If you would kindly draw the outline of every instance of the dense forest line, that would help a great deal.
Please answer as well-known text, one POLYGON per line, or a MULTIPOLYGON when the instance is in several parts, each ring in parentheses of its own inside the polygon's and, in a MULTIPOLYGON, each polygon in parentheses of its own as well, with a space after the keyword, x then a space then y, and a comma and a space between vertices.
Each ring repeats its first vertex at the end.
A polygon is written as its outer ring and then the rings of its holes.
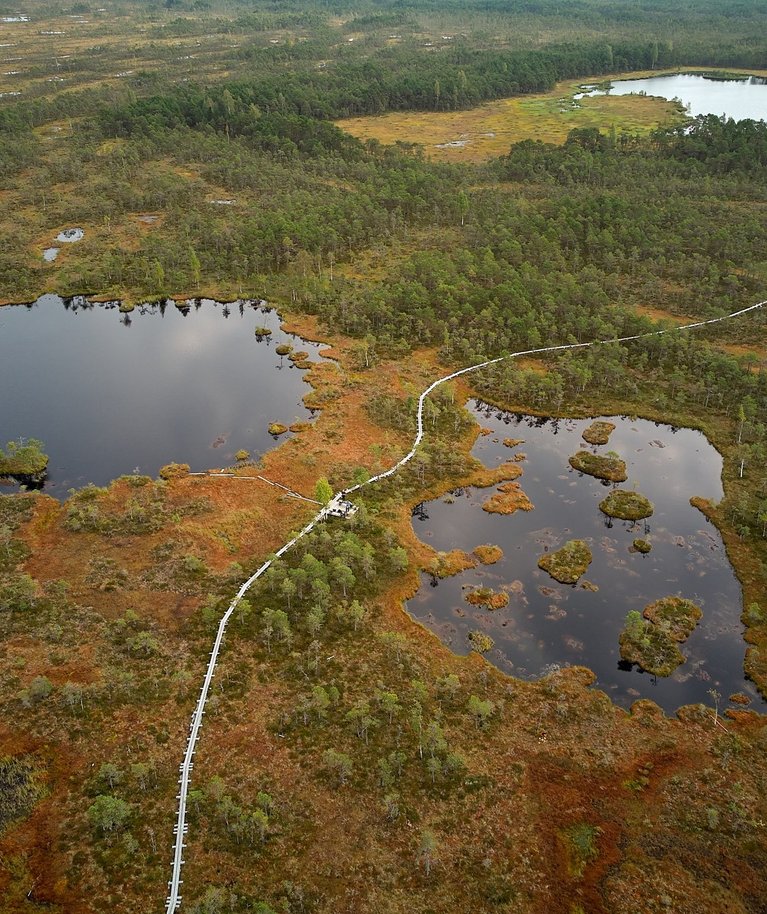
POLYGON ((273 112, 329 119, 385 113, 396 110, 448 111, 476 106, 482 102, 508 96, 548 91, 564 79, 687 65, 764 66, 767 62, 767 51, 726 60, 700 49, 686 49, 671 42, 645 41, 618 41, 611 43, 550 45, 542 49, 504 51, 479 49, 464 41, 457 41, 433 54, 416 45, 387 46, 367 55, 345 51, 321 69, 305 65, 331 53, 328 47, 311 41, 284 48, 257 48, 248 56, 259 76, 254 79, 228 82, 225 87, 179 87, 176 91, 141 99, 123 109, 105 111, 101 120, 105 130, 122 136, 163 126, 210 126, 243 135, 259 134, 259 114, 273 112))
MULTIPOLYGON (((490 168, 498 179, 515 182, 513 191, 499 195, 492 185, 458 193, 463 207, 464 241, 413 253, 373 290, 361 283, 325 291, 306 287, 302 305, 330 325, 367 340, 367 351, 400 355, 418 345, 438 346, 445 362, 460 366, 518 350, 649 332, 654 323, 641 312, 648 305, 680 316, 716 317, 763 299, 767 221, 761 202, 767 192, 763 166, 767 124, 700 116, 688 129, 660 131, 651 139, 616 142, 593 131, 575 131, 564 147, 524 142, 490 168)), ((732 517, 748 535, 763 537, 767 486, 767 375, 708 345, 704 338, 667 336, 560 358, 544 373, 520 370, 513 362, 483 372, 476 389, 495 402, 525 404, 556 414, 607 389, 631 402, 651 403, 659 411, 687 410, 693 415, 743 416, 738 443, 739 476, 747 481, 732 517)), ((736 338, 748 339, 740 328, 732 328, 736 338)))
MULTIPOLYGON (((302 70, 293 66, 259 79, 206 88, 182 87, 175 93, 143 99, 123 110, 104 112, 104 128, 121 136, 154 126, 176 126, 181 122, 193 127, 209 125, 247 135, 254 126, 254 106, 256 111, 288 113, 327 119, 400 110, 452 110, 511 95, 547 91, 562 79, 684 63, 709 64, 707 59, 681 59, 666 46, 653 43, 622 43, 612 46, 605 44, 589 46, 565 45, 536 50, 502 52, 477 49, 458 43, 435 54, 426 54, 418 47, 384 48, 371 57, 341 59, 323 69, 302 70)), ((263 70, 278 59, 282 65, 318 57, 321 50, 299 45, 288 53, 268 49, 257 53, 263 70)))
MULTIPOLYGON (((289 293, 296 307, 318 316, 327 328, 359 338, 368 364, 386 356, 400 358, 420 346, 438 347, 445 364, 460 366, 519 349, 632 334, 652 328, 644 306, 683 316, 715 317, 763 298, 767 225, 764 211, 766 124, 701 116, 685 129, 662 129, 647 139, 604 135, 592 130, 575 131, 562 147, 524 141, 496 162, 473 169, 430 163, 406 150, 360 143, 319 120, 276 114, 259 117, 274 130, 270 144, 234 134, 221 143, 225 129, 155 126, 98 157, 99 173, 68 218, 86 220, 92 199, 99 198, 103 213, 116 220, 128 212, 166 209, 172 219, 164 233, 149 233, 132 249, 103 251, 74 276, 77 291, 139 286, 153 296, 199 287, 202 275, 265 295, 289 293), (258 202, 245 213, 202 205, 197 184, 172 172, 134 180, 155 162, 171 160, 178 169, 194 166, 205 183, 258 202), (407 254, 394 260, 377 283, 336 268, 357 251, 388 242, 404 244, 407 254)), ((743 442, 744 471, 759 478, 767 419, 767 375, 744 370, 735 358, 693 340, 681 343, 669 337, 638 344, 631 353, 599 349, 600 360, 581 355, 542 376, 507 369, 478 388, 488 398, 495 383, 499 397, 558 412, 566 403, 592 395, 606 383, 629 399, 648 395, 668 409, 677 401, 734 417, 743 403, 753 421, 743 442)), ((34 272, 24 273, 9 244, 0 260, 5 285, 34 284, 34 272)), ((739 515, 740 524, 759 534, 762 481, 739 515)), ((83 160, 82 148, 56 161, 57 181, 75 179, 83 160)), ((94 125, 86 149, 104 141, 102 127, 94 125)), ((738 340, 742 331, 734 326, 717 332, 738 340)))
POLYGON ((621 323, 619 305, 654 304, 680 314, 721 315, 735 304, 751 302, 760 291, 767 227, 759 206, 731 207, 732 200, 759 202, 766 190, 760 163, 767 134, 764 122, 736 122, 710 117, 698 119, 690 130, 658 131, 652 139, 615 142, 592 131, 576 131, 563 147, 525 141, 512 148, 468 194, 460 188, 453 207, 464 210, 466 245, 414 253, 378 293, 316 294, 309 305, 331 323, 357 335, 373 334, 382 344, 447 345, 453 359, 462 363, 520 348, 532 348, 546 341, 573 342, 634 331, 621 323), (512 191, 499 195, 493 188, 493 179, 515 182, 512 191), (706 154, 696 159, 685 150, 706 148, 706 154))
POLYGON ((510 95, 546 91, 561 79, 664 65, 671 52, 660 54, 657 43, 560 47, 516 52, 484 51, 467 45, 448 48, 438 55, 425 55, 419 47, 384 48, 371 56, 343 52, 329 67, 318 70, 317 64, 335 52, 334 44, 312 41, 278 47, 258 47, 246 55, 255 77, 222 85, 160 86, 162 92, 152 92, 158 81, 145 74, 133 81, 130 89, 111 87, 62 93, 55 99, 23 100, 0 109, 0 136, 22 134, 53 119, 98 115, 102 129, 107 135, 134 136, 183 125, 198 128, 208 127, 234 135, 256 138, 276 132, 262 116, 302 116, 301 131, 316 131, 308 119, 332 119, 358 114, 374 114, 392 110, 448 110, 476 105, 482 101, 510 95))
POLYGON ((126 72, 121 83, 102 83, 110 71, 108 44, 54 62, 41 59, 35 67, 49 79, 37 81, 19 98, 0 98, 0 131, 23 124, 38 125, 56 117, 82 117, 138 99, 138 103, 113 114, 112 127, 118 130, 136 129, 135 120, 143 116, 152 122, 231 125, 246 129, 251 104, 264 111, 336 118, 398 110, 454 110, 514 94, 546 91, 561 79, 680 66, 767 67, 764 9, 757 3, 737 4, 744 9, 721 11, 719 4, 684 5, 670 18, 659 4, 644 5, 640 12, 631 3, 587 1, 576 4, 535 3, 511 9, 500 3, 438 5, 443 16, 460 8, 467 20, 481 12, 491 26, 486 32, 473 27, 440 37, 433 4, 417 1, 399 4, 374 4, 364 7, 342 4, 240 4, 223 15, 178 3, 176 19, 150 18, 144 44, 135 48, 152 67, 126 72), (221 85, 213 66, 205 86, 198 75, 173 76, 178 59, 173 40, 206 37, 236 35, 239 43, 226 64, 232 75, 221 85), (85 88, 67 88, 80 71, 92 74, 85 88), (729 34, 738 38, 729 45, 721 36, 729 34), (538 33, 528 23, 539 16, 538 33), (174 79, 184 83, 174 90, 174 79))

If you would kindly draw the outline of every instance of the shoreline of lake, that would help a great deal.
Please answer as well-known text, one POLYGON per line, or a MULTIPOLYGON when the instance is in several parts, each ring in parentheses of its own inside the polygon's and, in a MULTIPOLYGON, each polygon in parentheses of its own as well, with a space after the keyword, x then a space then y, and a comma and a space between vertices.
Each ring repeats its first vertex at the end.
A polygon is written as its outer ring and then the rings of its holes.
MULTIPOLYGON (((434 515, 426 524, 433 534, 425 539, 415 526, 413 535, 428 547, 440 551, 456 548, 470 552, 479 543, 495 543, 503 549, 505 557, 520 558, 519 532, 509 541, 503 541, 499 531, 530 527, 526 536, 537 531, 548 543, 548 549, 555 548, 569 538, 584 536, 594 548, 594 566, 584 575, 589 581, 595 579, 600 591, 594 593, 558 584, 542 577, 542 573, 532 568, 539 553, 525 546, 530 558, 529 581, 520 573, 509 571, 513 563, 504 568, 504 559, 490 569, 481 566, 462 572, 450 581, 440 580, 436 590, 427 571, 422 574, 419 588, 406 604, 409 615, 419 624, 427 628, 452 650, 466 654, 464 642, 450 644, 462 631, 476 625, 499 642, 495 650, 486 658, 511 676, 536 679, 545 673, 545 666, 534 671, 519 668, 518 661, 510 666, 494 655, 503 644, 503 638, 519 621, 520 615, 529 615, 525 606, 550 601, 557 609, 546 623, 551 627, 571 625, 575 631, 565 633, 570 639, 570 647, 555 660, 547 658, 549 663, 564 662, 568 665, 585 666, 593 670, 598 678, 594 686, 603 690, 621 704, 627 704, 639 697, 650 698, 670 712, 685 704, 705 699, 707 668, 710 664, 706 655, 707 641, 706 626, 723 627, 724 634, 719 635, 722 644, 727 643, 731 662, 726 668, 730 680, 722 692, 728 694, 743 691, 749 694, 755 708, 763 703, 752 683, 743 671, 743 658, 748 646, 743 636, 747 630, 741 619, 743 601, 741 581, 728 555, 720 531, 706 515, 689 504, 689 500, 675 495, 676 511, 684 512, 688 529, 675 531, 666 516, 670 508, 659 498, 656 516, 649 519, 650 527, 656 526, 659 532, 650 537, 656 544, 648 558, 635 551, 632 559, 631 543, 637 534, 634 525, 624 530, 625 524, 607 521, 599 537, 593 531, 576 528, 581 516, 575 511, 578 521, 569 526, 560 518, 553 528, 539 512, 551 510, 545 506, 546 495, 541 495, 542 488, 555 487, 555 478, 537 479, 536 458, 531 454, 529 459, 522 462, 525 472, 520 481, 522 488, 536 506, 530 514, 501 518, 489 516, 484 511, 477 511, 477 498, 486 498, 490 490, 447 495, 426 503, 426 513, 432 511, 434 515), (643 575, 650 580, 655 576, 658 580, 652 585, 640 580, 649 593, 635 596, 643 605, 625 605, 624 610, 641 609, 654 598, 676 593, 681 587, 672 583, 659 587, 658 569, 666 562, 675 568, 684 554, 696 564, 710 582, 703 594, 695 588, 691 596, 710 604, 708 621, 704 616, 702 634, 691 638, 693 652, 687 666, 680 667, 680 674, 670 687, 661 682, 652 686, 650 676, 637 671, 616 673, 611 681, 605 673, 604 663, 592 663, 586 646, 576 644, 586 640, 580 637, 584 614, 593 612, 593 607, 608 596, 613 603, 622 587, 624 592, 637 570, 632 567, 642 562, 643 575), (495 591, 499 587, 510 595, 510 608, 478 613, 464 601, 465 593, 477 586, 491 586, 495 591), (462 510, 460 519, 451 520, 451 514, 467 496, 473 505, 475 521, 462 510), (445 533, 451 527, 462 531, 463 539, 444 540, 445 533), (627 568, 630 576, 621 582, 620 572, 610 568, 610 562, 614 562, 617 568, 627 568), (713 593, 721 585, 730 596, 719 602, 713 593), (446 601, 444 611, 436 613, 434 599, 446 601), (721 619, 721 604, 729 607, 726 622, 721 619), (626 681, 623 686, 616 685, 615 678, 623 675, 626 681), (475 535, 466 539, 466 528, 474 529, 475 535), (671 538, 680 536, 683 542, 683 549, 679 549, 680 543, 671 538), (611 575, 619 580, 617 585, 608 583, 611 575), (537 592, 538 588, 544 590, 543 595, 537 592)), ((479 436, 472 451, 478 457, 477 451, 490 447, 495 459, 512 458, 514 451, 497 444, 502 434, 483 414, 481 424, 493 426, 493 435, 479 436)), ((676 443, 686 437, 703 436, 691 429, 673 428, 663 423, 652 423, 661 431, 658 437, 667 436, 676 448, 676 443)), ((602 498, 609 488, 596 479, 582 477, 577 481, 576 490, 586 488, 596 498, 602 498)), ((615 643, 611 649, 618 663, 617 634, 626 612, 622 611, 613 620, 615 643)), ((721 497, 721 462, 715 475, 719 481, 717 491, 707 493, 710 498, 721 497)), ((565 426, 578 427, 587 420, 558 420, 561 431, 565 426)), ((565 460, 560 472, 570 479, 564 485, 571 487, 577 471, 565 470, 565 460)), ((620 416, 622 423, 641 427, 648 420, 632 420, 620 416)), ((522 418, 544 427, 550 420, 530 416, 522 418)), ((648 449, 655 455, 672 454, 663 448, 653 446, 648 449)), ((720 462, 721 456, 710 441, 705 441, 712 458, 715 453, 720 462)), ((691 587, 697 588, 696 578, 692 571, 687 572, 691 587)), ((524 429, 512 430, 513 437, 525 437, 524 429)), ((529 452, 530 444, 519 444, 518 451, 529 452)), ((538 544, 539 552, 544 553, 548 550, 543 540, 538 544)), ((612 450, 612 441, 602 449, 612 450)), ((533 642, 540 643, 540 638, 533 636, 533 642)), ((494 406, 492 412, 502 414, 494 406)), ((713 677, 721 679, 720 671, 713 677)), ((634 457, 623 452, 622 457, 634 457)), ((635 467, 636 459, 629 462, 635 467)), ((572 514, 574 509, 566 508, 572 514)))
POLYGON ((115 299, 49 296, 0 310, 3 385, 7 395, 0 412, 5 439, 38 438, 50 457, 48 494, 91 483, 106 484, 134 470, 155 476, 162 465, 173 462, 188 463, 198 470, 234 465, 237 452, 245 451, 255 460, 281 440, 268 433, 271 422, 289 426, 310 421, 317 411, 303 402, 312 391, 303 369, 325 362, 326 343, 310 341, 285 328, 279 312, 261 299, 239 299, 229 303, 205 299, 169 299, 143 303, 127 313, 115 299), (285 347, 309 357, 296 365, 280 351, 285 347), (260 338, 254 332, 263 324, 269 332, 260 338), (89 317, 75 326, 76 317, 89 317))
POLYGON ((736 120, 767 120, 767 75, 751 73, 736 73, 725 70, 683 70, 659 72, 651 75, 626 75, 619 78, 602 79, 592 83, 584 82, 579 86, 583 90, 572 96, 576 102, 591 98, 636 96, 680 102, 689 116, 711 115, 722 116, 736 120))

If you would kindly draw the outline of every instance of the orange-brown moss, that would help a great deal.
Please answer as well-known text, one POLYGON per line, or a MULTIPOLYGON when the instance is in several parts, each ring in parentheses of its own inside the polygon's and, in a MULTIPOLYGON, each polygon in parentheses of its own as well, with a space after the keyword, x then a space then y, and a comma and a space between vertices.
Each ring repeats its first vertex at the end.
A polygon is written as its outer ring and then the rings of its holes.
POLYGON ((483 503, 482 507, 485 512, 507 515, 512 514, 518 510, 529 511, 533 510, 533 505, 518 483, 508 482, 498 487, 498 491, 483 503))
POLYGON ((503 591, 494 591, 490 588, 486 587, 480 587, 465 594, 466 601, 472 605, 481 606, 490 610, 495 610, 503 608, 508 605, 509 599, 508 594, 503 591))
POLYGON ((503 551, 498 545, 486 544, 476 547, 473 551, 473 555, 483 564, 487 565, 497 563, 503 556, 503 551))
POLYGON ((520 477, 523 473, 522 468, 513 460, 505 462, 494 468, 480 467, 471 475, 470 480, 471 484, 480 487, 489 487, 505 481, 511 481, 520 477))
POLYGON ((589 443, 595 445, 603 445, 608 443, 611 434, 616 427, 614 423, 602 420, 596 420, 582 432, 582 437, 589 443))
MULTIPOLYGON (((481 885, 500 892, 528 877, 536 885, 536 910, 557 911, 561 898, 577 897, 584 910, 600 910, 607 890, 673 892, 679 856, 700 850, 683 823, 705 821, 706 807, 722 803, 731 779, 709 781, 705 771, 718 770, 725 733, 695 715, 627 714, 588 686, 589 674, 572 670, 553 674, 540 684, 508 679, 478 656, 458 657, 401 611, 401 601, 418 587, 418 570, 434 555, 415 539, 408 504, 390 503, 384 520, 417 561, 373 600, 365 634, 337 639, 319 676, 345 681, 344 699, 370 698, 370 683, 384 682, 407 701, 414 667, 429 690, 438 678, 453 673, 461 683, 455 706, 445 701, 439 712, 451 748, 467 757, 473 815, 462 814, 460 797, 446 781, 433 787, 412 751, 399 789, 413 812, 392 825, 383 814, 373 772, 378 751, 388 750, 389 727, 379 727, 369 749, 345 728, 341 706, 326 724, 287 730, 297 708, 289 677, 277 673, 258 643, 233 629, 221 667, 223 688, 217 713, 208 714, 194 773, 195 786, 218 777, 248 799, 264 786, 279 799, 282 828, 259 853, 215 839, 202 828, 190 829, 188 896, 193 902, 206 887, 227 881, 255 897, 277 898, 286 879, 322 893, 318 914, 342 910, 352 896, 355 912, 420 908, 474 910, 479 882, 465 877, 466 852, 483 854, 490 834, 506 868, 482 867, 481 885), (331 734, 355 759, 355 774, 349 787, 336 791, 318 777, 316 747, 331 734), (599 857, 586 863, 576 887, 559 836, 586 819, 599 832, 599 857), (432 880, 417 874, 414 817, 437 832, 441 859, 432 880), (465 703, 471 692, 493 701, 499 710, 480 739, 466 716, 465 703), (641 871, 628 878, 625 868, 644 854, 648 828, 656 840, 651 881, 641 871), (387 629, 403 636, 402 659, 373 636, 387 629), (519 868, 518 847, 531 848, 535 863, 519 868), (387 880, 370 879, 369 860, 386 869, 387 880), (625 784, 640 772, 642 791, 628 793, 625 784)), ((105 871, 93 856, 83 813, 94 770, 114 758, 125 768, 149 749, 164 780, 137 801, 148 822, 172 821, 177 769, 202 660, 192 655, 190 689, 167 702, 127 702, 92 710, 100 730, 78 724, 60 732, 33 733, 34 718, 16 713, 0 722, 0 754, 17 750, 22 740, 50 760, 51 797, 0 841, 0 854, 26 868, 23 880, 0 885, 9 914, 26 911, 30 886, 34 899, 72 914, 93 914, 103 908, 107 879, 116 914, 142 909, 163 863, 134 880, 131 869, 105 871), (71 876, 71 855, 60 845, 60 834, 78 827, 78 877, 71 876)), ((339 396, 301 436, 264 455, 264 474, 309 495, 319 474, 345 482, 358 465, 371 470, 388 467, 410 446, 407 435, 372 424, 363 406, 377 384, 420 389, 440 371, 433 353, 423 353, 418 365, 382 363, 375 374, 355 374, 355 385, 338 383, 339 396)), ((168 533, 114 541, 92 534, 71 535, 61 528, 63 510, 53 499, 37 496, 35 514, 22 533, 34 552, 25 569, 42 581, 61 576, 72 581, 73 596, 111 620, 131 607, 159 624, 171 656, 187 650, 198 599, 167 592, 121 591, 104 595, 85 584, 82 554, 112 556, 134 576, 148 565, 150 552, 168 533)), ((213 508, 204 518, 183 518, 171 531, 215 569, 269 554, 313 512, 260 483, 206 477, 175 480, 167 484, 171 499, 205 496, 213 508)), ((750 816, 752 795, 761 782, 763 718, 744 712, 722 723, 737 739, 740 755, 730 760, 750 816)), ((767 879, 753 861, 766 853, 760 830, 729 837, 722 851, 738 874, 728 884, 747 887, 751 897, 764 897, 767 879)), ((62 674, 73 681, 97 681, 102 658, 97 650, 68 659, 62 674)), ((50 645, 32 638, 22 646, 28 673, 51 675, 50 645)), ((106 495, 111 510, 126 505, 131 489, 120 481, 106 495)), ((695 878, 712 880, 719 866, 695 855, 695 878)), ((417 497, 432 497, 466 480, 440 481, 417 497)), ((343 363, 348 343, 338 336, 333 348, 343 363)), ((698 891, 695 911, 714 913, 698 891)), ((473 438, 467 433, 455 446, 467 453, 473 438)), ((403 723, 403 744, 411 738, 408 723, 403 723)))
POLYGON ((467 553, 458 549, 447 552, 438 552, 432 561, 429 565, 427 570, 439 578, 447 578, 458 574, 477 565, 477 560, 467 553))

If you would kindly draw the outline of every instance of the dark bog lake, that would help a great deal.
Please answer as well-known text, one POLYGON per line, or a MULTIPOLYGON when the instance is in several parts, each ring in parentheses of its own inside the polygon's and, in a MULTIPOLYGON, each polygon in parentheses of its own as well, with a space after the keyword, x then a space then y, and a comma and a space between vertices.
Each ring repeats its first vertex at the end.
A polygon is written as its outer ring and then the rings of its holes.
POLYGON ((418 593, 406 605, 410 613, 461 655, 469 652, 468 632, 481 629, 496 641, 486 657, 502 670, 520 678, 538 678, 557 666, 586 665, 596 673, 597 685, 626 707, 638 697, 651 698, 669 712, 686 703, 713 702, 708 690, 717 689, 726 704, 729 694, 742 691, 754 699, 754 707, 765 707, 751 683, 745 679, 741 589, 726 556, 719 532, 688 500, 695 495, 718 501, 722 495, 720 455, 700 432, 624 417, 609 417, 617 426, 607 446, 591 447, 580 436, 591 420, 547 420, 510 414, 477 404, 471 409, 479 424, 493 432, 479 438, 472 453, 488 466, 497 466, 519 452, 526 454, 520 483, 535 509, 506 516, 487 513, 481 506, 497 488, 468 488, 421 506, 412 519, 417 535, 438 551, 471 550, 482 544, 500 545, 505 555, 497 564, 477 567, 437 583, 425 573, 418 593), (702 621, 681 649, 687 659, 669 679, 659 679, 621 663, 618 641, 627 613, 669 594, 690 599, 703 609, 702 621), (614 449, 627 463, 628 479, 621 488, 636 488, 653 502, 656 511, 647 521, 631 522, 607 519, 597 507, 612 487, 570 468, 567 458, 582 449, 603 453, 614 449), (587 541, 594 559, 578 586, 559 584, 536 565, 540 556, 574 538, 587 541), (508 592, 509 604, 496 612, 470 605, 465 598, 468 591, 482 585, 508 592), (647 556, 632 550, 632 540, 645 536, 653 545, 647 556), (512 450, 502 444, 504 438, 522 438, 525 442, 512 450), (599 587, 595 593, 580 587, 584 580, 599 587))
POLYGON ((18 437, 42 439, 50 461, 45 490, 60 497, 70 488, 92 483, 101 485, 133 470, 155 476, 161 466, 172 461, 189 463, 194 471, 229 465, 240 448, 248 450, 254 458, 276 444, 267 427, 272 420, 287 424, 310 419, 312 413, 302 405, 302 398, 310 389, 301 370, 275 353, 275 346, 285 342, 317 359, 320 346, 281 331, 278 313, 257 302, 243 301, 227 305, 208 300, 193 300, 182 311, 172 302, 141 305, 128 315, 120 314, 118 303, 96 304, 47 294, 31 305, 0 307, 0 446, 18 437), (253 333, 257 325, 272 329, 272 335, 259 341, 253 333))
MULTIPOLYGON (((610 95, 642 94, 670 99, 678 98, 693 116, 710 114, 729 117, 735 120, 750 119, 758 120, 767 119, 767 78, 753 76, 736 79, 722 79, 690 74, 672 74, 640 79, 615 80, 608 91, 610 95)), ((605 91, 590 87, 583 95, 604 95, 605 91)))

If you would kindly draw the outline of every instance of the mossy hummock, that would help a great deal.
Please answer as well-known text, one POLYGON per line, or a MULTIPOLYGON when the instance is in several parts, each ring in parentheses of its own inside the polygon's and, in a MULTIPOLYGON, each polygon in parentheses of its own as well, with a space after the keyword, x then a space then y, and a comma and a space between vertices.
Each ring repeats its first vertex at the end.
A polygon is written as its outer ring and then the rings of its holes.
POLYGON ((596 420, 587 428, 583 431, 582 436, 584 440, 591 444, 598 445, 607 444, 610 436, 616 427, 615 424, 607 421, 596 420))
POLYGON ((605 455, 595 454, 582 450, 569 458, 570 465, 579 472, 612 482, 622 482, 627 479, 626 464, 616 453, 609 453, 605 455))
POLYGON ((169 463, 161 468, 158 475, 162 479, 167 481, 184 478, 189 475, 191 469, 189 464, 183 463, 169 463))
POLYGON ((468 637, 471 648, 478 653, 483 654, 489 651, 493 648, 495 643, 494 640, 483 632, 477 630, 469 632, 468 637))
POLYGON ((562 583, 575 584, 588 568, 592 560, 592 554, 587 544, 582 540, 571 540, 558 550, 542 555, 538 561, 538 566, 544 570, 553 578, 562 583))
POLYGON ((44 452, 42 442, 36 439, 30 439, 25 442, 18 442, 12 441, 7 444, 5 450, 0 449, 0 477, 9 477, 21 480, 38 480, 45 476, 49 458, 44 452))
POLYGON ((438 552, 427 568, 429 572, 438 578, 447 578, 458 574, 477 565, 477 559, 465 552, 459 549, 455 549, 448 552, 438 552))
POLYGON ((665 631, 647 622, 642 621, 640 616, 641 631, 628 627, 619 636, 620 653, 623 660, 635 664, 651 674, 661 677, 669 677, 686 659, 679 649, 677 642, 665 631))
POLYGON ((628 614, 623 632, 619 637, 620 653, 624 660, 637 665, 654 675, 665 677, 670 676, 686 659, 677 645, 687 640, 702 616, 702 610, 688 599, 669 595, 646 606, 641 615, 635 611, 628 614))
POLYGON ((633 491, 616 489, 607 496, 599 505, 600 510, 610 517, 626 520, 637 520, 649 517, 653 514, 654 508, 651 502, 640 493, 633 491))
POLYGON ((476 547, 473 551, 473 555, 483 564, 493 564, 499 561, 503 556, 503 551, 499 546, 491 544, 486 544, 476 547))
POLYGON ((643 617, 658 627, 664 629, 676 642, 685 642, 694 630, 702 616, 702 610, 690 600, 675 596, 668 596, 649 604, 643 611, 643 617))
POLYGON ((533 504, 517 482, 508 482, 498 487, 498 491, 483 503, 482 508, 485 512, 507 515, 513 514, 516 510, 530 511, 534 509, 533 504))
POLYGON ((509 599, 508 594, 503 591, 494 591, 488 587, 481 587, 467 593, 465 597, 466 601, 473 605, 485 607, 490 610, 495 610, 503 608, 508 605, 509 599))

